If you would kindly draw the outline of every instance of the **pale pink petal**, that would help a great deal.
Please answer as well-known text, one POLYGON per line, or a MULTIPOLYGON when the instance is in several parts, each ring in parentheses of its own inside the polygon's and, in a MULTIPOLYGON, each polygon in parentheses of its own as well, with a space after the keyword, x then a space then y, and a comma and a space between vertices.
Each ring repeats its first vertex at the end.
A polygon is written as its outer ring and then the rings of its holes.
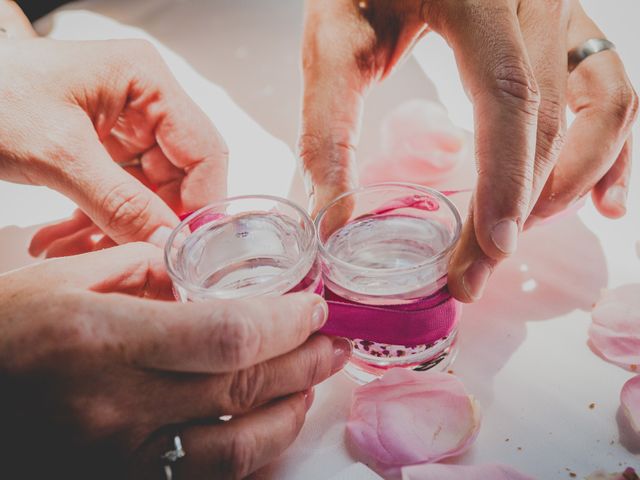
POLYGON ((467 449, 476 438, 480 424, 480 415, 473 398, 468 395, 459 379, 451 375, 437 372, 418 372, 402 369, 391 369, 381 378, 355 389, 350 417, 347 426, 347 436, 360 460, 380 472, 406 465, 437 461, 443 458, 458 455, 467 449))
POLYGON ((445 109, 440 105, 426 100, 416 99, 404 103, 395 108, 383 121, 381 129, 381 147, 382 155, 364 162, 361 166, 361 182, 367 184, 388 181, 407 181, 429 185, 448 177, 458 166, 463 156, 465 145, 465 132, 452 124, 445 109))
POLYGON ((632 371, 636 371, 640 362, 640 284, 631 284, 611 290, 604 291, 600 299, 595 306, 592 312, 592 322, 589 332, 589 339, 595 351, 605 359, 632 371))
POLYGON ((640 374, 627 381, 623 387, 620 395, 621 403, 624 412, 630 423, 630 424, 634 431, 640 434, 640 374))
POLYGON ((510 467, 502 465, 459 465, 437 464, 423 464, 402 467, 402 480, 511 480, 534 480, 533 477, 523 474, 510 467))

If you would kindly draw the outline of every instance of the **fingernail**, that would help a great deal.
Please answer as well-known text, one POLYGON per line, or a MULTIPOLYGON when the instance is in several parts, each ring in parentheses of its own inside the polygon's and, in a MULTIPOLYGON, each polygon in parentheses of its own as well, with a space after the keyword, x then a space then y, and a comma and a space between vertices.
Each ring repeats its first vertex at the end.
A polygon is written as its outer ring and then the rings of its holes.
POLYGON ((340 337, 334 337, 333 342, 334 354, 332 366, 332 374, 342 369, 348 361, 351 355, 352 348, 352 344, 348 339, 340 337))
POLYGON ((615 185, 610 188, 606 191, 605 198, 606 202, 619 208, 626 211, 627 195, 627 190, 623 187, 619 185, 615 185))
POLYGON ((481 298, 487 281, 491 273, 489 266, 482 260, 476 260, 465 272, 462 279, 463 286, 468 296, 475 301, 481 298))
POLYGON ((147 241, 163 249, 167 242, 172 231, 169 227, 164 226, 160 226, 148 237, 147 241))
POLYGON ((319 330, 325 323, 327 319, 328 311, 326 303, 324 301, 320 301, 315 305, 313 310, 311 319, 313 331, 319 330))
POLYGON ((313 403, 313 401, 315 396, 315 392, 313 387, 311 388, 310 388, 304 392, 304 397, 305 401, 306 409, 309 410, 313 403))
POLYGON ((495 246, 502 252, 506 254, 511 254, 515 252, 517 245, 518 233, 518 224, 513 220, 509 219, 505 219, 495 224, 491 232, 491 238, 495 246))

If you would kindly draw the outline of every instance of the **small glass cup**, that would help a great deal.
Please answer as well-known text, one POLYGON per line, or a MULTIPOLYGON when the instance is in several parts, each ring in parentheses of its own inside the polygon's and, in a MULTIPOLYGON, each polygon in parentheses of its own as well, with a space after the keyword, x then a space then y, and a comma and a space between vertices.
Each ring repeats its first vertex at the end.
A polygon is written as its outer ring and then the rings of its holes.
POLYGON ((313 223, 305 211, 288 200, 266 195, 255 195, 230 198, 207 206, 193 213, 183 220, 170 236, 165 249, 165 260, 169 274, 173 282, 175 295, 181 302, 252 297, 266 295, 279 295, 294 291, 319 291, 321 278, 319 264, 317 260, 317 240, 313 223))
MULTIPOLYGON (((461 229, 461 218, 454 204, 443 194, 435 190, 411 184, 388 183, 368 186, 344 194, 325 207, 315 219, 325 288, 350 302, 368 305, 387 306, 411 304, 430 296, 445 287, 448 261, 461 229)), ((365 338, 353 340, 353 356, 345 371, 357 381, 363 383, 382 375, 389 368, 402 367, 420 370, 435 368, 444 370, 454 358, 457 329, 455 323, 449 333, 431 344, 414 346, 392 345, 370 341, 365 338)))

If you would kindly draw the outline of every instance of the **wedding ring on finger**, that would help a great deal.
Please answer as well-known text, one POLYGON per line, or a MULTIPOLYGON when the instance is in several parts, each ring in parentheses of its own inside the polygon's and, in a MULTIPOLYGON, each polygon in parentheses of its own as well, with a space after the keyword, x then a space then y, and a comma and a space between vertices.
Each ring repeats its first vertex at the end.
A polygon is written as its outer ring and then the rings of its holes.
POLYGON ((164 471, 166 480, 175 480, 172 465, 174 464, 186 456, 186 452, 183 448, 181 439, 179 435, 174 435, 173 440, 173 449, 169 450, 161 455, 160 457, 163 463, 164 471))
POLYGON ((615 50, 615 45, 610 41, 606 39, 596 38, 592 38, 587 40, 578 46, 572 49, 568 53, 568 69, 570 73, 585 59, 594 54, 604 51, 611 50, 615 50))

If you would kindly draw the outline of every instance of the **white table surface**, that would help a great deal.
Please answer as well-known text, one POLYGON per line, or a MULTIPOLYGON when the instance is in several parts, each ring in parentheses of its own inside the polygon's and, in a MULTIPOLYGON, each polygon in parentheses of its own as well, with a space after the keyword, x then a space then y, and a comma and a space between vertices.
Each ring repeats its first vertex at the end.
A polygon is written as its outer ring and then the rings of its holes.
MULTIPOLYGON (((631 435, 619 412, 619 391, 631 374, 605 362, 591 352, 586 343, 591 307, 602 289, 640 281, 640 265, 636 250, 640 234, 640 170, 635 168, 627 217, 616 222, 601 218, 590 203, 575 217, 524 234, 518 253, 497 271, 482 301, 465 309, 460 337, 460 355, 452 368, 483 407, 483 425, 474 447, 451 463, 506 463, 541 480, 569 478, 569 469, 581 478, 600 468, 613 473, 627 466, 640 467, 640 439, 631 435)), ((300 87, 298 66, 302 0, 140 0, 96 0, 77 3, 39 23, 42 32, 57 38, 80 39, 143 36, 156 41, 179 80, 219 127, 231 149, 230 194, 267 192, 286 196, 296 167, 292 149, 297 131, 300 87)), ((347 454, 343 437, 353 384, 340 374, 317 388, 315 403, 299 438, 280 460, 253 477, 263 479, 366 479, 378 477, 347 454)), ((363 158, 376 152, 380 118, 398 103, 413 98, 441 98, 459 126, 471 128, 471 108, 460 87, 451 54, 438 36, 428 36, 401 70, 371 95, 367 108, 360 153, 363 158)), ((48 189, 0 184, 0 272, 35 261, 27 256, 26 245, 35 225, 69 215, 74 205, 48 189)), ((639 0, 586 0, 584 6, 617 45, 635 85, 640 86, 640 53, 636 22, 640 15, 639 0)), ((300 183, 294 184, 293 195, 300 199, 300 183)))

